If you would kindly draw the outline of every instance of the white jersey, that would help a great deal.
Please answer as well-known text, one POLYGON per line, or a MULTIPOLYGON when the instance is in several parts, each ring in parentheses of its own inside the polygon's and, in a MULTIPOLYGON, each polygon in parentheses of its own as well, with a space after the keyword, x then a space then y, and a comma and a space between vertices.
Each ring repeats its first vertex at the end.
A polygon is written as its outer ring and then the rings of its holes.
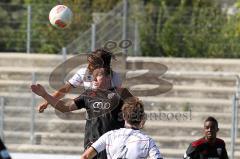
POLYGON ((154 141, 147 135, 146 135, 139 130, 135 130, 128 128, 121 128, 121 129, 110 131, 106 133, 102 136, 94 143, 91 145, 98 153, 106 149, 108 159, 126 158, 127 159, 143 159, 147 158, 156 159, 162 159, 159 149, 156 145, 154 141))
MULTIPOLYGON (((70 78, 68 82, 74 87, 79 87, 77 86, 83 85, 86 89, 93 88, 93 84, 92 83, 93 79, 92 74, 91 74, 88 72, 87 68, 82 68, 78 70, 76 74, 74 74, 72 78, 70 78)), ((112 87, 120 87, 122 83, 121 78, 119 74, 113 71, 112 70, 113 75, 112 73, 112 87)))

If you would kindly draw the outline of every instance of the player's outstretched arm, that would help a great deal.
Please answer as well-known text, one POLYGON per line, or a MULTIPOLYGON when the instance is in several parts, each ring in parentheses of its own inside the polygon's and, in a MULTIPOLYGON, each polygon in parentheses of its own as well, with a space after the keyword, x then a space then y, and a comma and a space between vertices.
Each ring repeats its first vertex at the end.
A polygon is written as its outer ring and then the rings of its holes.
POLYGON ((81 157, 81 159, 91 159, 100 152, 104 150, 105 148, 106 150, 106 142, 108 136, 110 136, 108 135, 112 133, 112 131, 110 131, 108 132, 103 135, 96 141, 85 151, 81 157))
POLYGON ((96 150, 92 147, 89 147, 84 153, 81 157, 81 159, 92 159, 96 154, 97 156, 97 154, 96 150))
POLYGON ((43 98, 56 109, 62 112, 67 112, 71 111, 76 110, 78 109, 76 105, 75 104, 74 100, 71 100, 73 99, 67 101, 67 102, 60 100, 54 97, 48 93, 46 91, 42 85, 38 84, 34 85, 31 85, 31 88, 32 92, 33 92, 38 95, 42 97, 43 98))
MULTIPOLYGON (((60 99, 64 97, 66 93, 69 93, 71 91, 72 87, 73 86, 69 83, 66 83, 65 85, 52 94, 52 96, 56 98, 56 99, 60 99)), ((44 102, 38 105, 38 109, 39 113, 45 112, 44 111, 47 107, 49 103, 45 100, 44 102)))

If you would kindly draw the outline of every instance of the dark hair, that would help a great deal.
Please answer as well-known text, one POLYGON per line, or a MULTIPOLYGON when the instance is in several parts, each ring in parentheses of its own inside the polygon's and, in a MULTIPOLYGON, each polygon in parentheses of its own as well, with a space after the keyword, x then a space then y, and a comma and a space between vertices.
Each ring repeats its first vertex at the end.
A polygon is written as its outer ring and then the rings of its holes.
POLYGON ((209 121, 215 123, 215 124, 217 127, 218 129, 218 122, 214 117, 210 116, 208 117, 207 118, 204 123, 208 122, 209 121))
POLYGON ((94 78, 98 76, 99 75, 107 76, 110 75, 110 70, 107 68, 96 68, 93 72, 93 76, 94 78))
POLYGON ((108 68, 110 71, 111 63, 111 59, 114 58, 115 60, 115 56, 108 50, 104 48, 101 48, 97 49, 90 54, 88 58, 90 58, 92 62, 89 62, 89 64, 88 68, 91 72, 94 70, 90 68, 92 68, 96 69, 97 68, 108 68))
POLYGON ((111 52, 105 48, 98 48, 100 49, 96 49, 95 52, 94 50, 92 54, 97 56, 101 58, 103 61, 103 67, 110 67, 111 65, 111 59, 114 58, 115 60, 115 57, 112 52, 111 52))
POLYGON ((124 119, 125 120, 129 123, 129 124, 134 125, 136 126, 140 124, 142 120, 144 120, 145 115, 144 110, 144 106, 142 102, 136 97, 130 97, 125 100, 124 101, 123 108, 122 106, 122 111, 124 119))

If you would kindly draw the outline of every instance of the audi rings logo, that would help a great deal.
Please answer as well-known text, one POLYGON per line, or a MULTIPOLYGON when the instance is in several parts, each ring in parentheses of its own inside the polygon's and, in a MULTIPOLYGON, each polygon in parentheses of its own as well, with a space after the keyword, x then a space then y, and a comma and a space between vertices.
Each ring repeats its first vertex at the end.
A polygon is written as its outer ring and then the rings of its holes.
POLYGON ((96 109, 100 109, 105 110, 110 108, 111 104, 108 102, 94 102, 93 104, 93 108, 96 109))
POLYGON ((130 40, 123 40, 118 44, 117 42, 111 40, 107 41, 104 45, 104 49, 105 48, 109 50, 112 50, 116 48, 117 48, 117 46, 122 49, 127 49, 127 48, 132 46, 132 41, 130 40))

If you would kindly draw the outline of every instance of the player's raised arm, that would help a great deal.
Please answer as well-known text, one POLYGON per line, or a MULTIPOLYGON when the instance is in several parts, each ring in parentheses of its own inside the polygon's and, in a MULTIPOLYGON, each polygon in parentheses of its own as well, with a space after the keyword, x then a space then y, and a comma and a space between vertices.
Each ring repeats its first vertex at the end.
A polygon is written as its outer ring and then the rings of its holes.
POLYGON ((46 91, 42 85, 38 84, 34 85, 31 85, 31 88, 32 92, 33 92, 38 95, 42 97, 43 98, 56 109, 62 112, 69 112, 75 110, 77 110, 78 109, 76 105, 75 104, 74 100, 70 100, 70 98, 67 102, 65 101, 59 100, 54 97, 48 93, 46 91))
MULTIPOLYGON (((65 95, 66 94, 70 92, 73 87, 70 83, 66 83, 66 84, 52 94, 52 96, 56 98, 56 99, 60 99, 64 97, 65 95)), ((43 109, 46 109, 49 103, 45 100, 45 101, 38 105, 38 109, 39 113, 41 113, 45 110, 43 109)))

